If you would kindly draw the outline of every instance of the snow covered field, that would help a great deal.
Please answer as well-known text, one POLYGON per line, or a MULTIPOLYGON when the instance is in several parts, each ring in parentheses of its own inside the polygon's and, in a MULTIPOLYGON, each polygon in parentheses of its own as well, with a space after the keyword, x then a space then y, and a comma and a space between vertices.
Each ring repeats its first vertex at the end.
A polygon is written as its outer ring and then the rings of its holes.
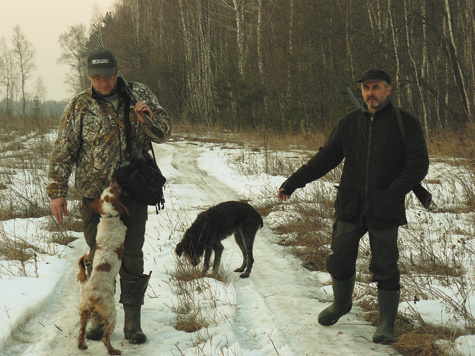
MULTIPOLYGON (((317 315, 331 300, 330 276, 326 273, 309 271, 302 266, 302 262, 291 253, 290 249, 277 244, 279 238, 271 230, 285 214, 286 206, 264 217, 264 228, 258 232, 254 249, 255 262, 250 278, 242 280, 232 271, 242 263, 240 250, 232 238, 224 241, 223 268, 230 271, 231 283, 222 283, 210 278, 202 279, 195 291, 195 302, 211 325, 193 334, 175 330, 177 317, 175 313, 183 297, 178 294, 174 280, 176 260, 174 248, 198 213, 217 203, 228 200, 246 200, 257 208, 268 205, 268 200, 276 200, 277 189, 285 178, 261 174, 241 174, 233 163, 240 150, 214 144, 199 143, 176 139, 168 144, 155 146, 159 165, 167 178, 165 210, 158 215, 150 207, 144 251, 146 260, 145 273, 152 272, 142 316, 142 327, 148 338, 148 343, 139 346, 130 344, 122 337, 123 313, 118 303, 118 323, 111 339, 112 345, 126 355, 160 356, 197 355, 247 356, 398 355, 390 346, 376 345, 371 342, 375 328, 364 321, 362 309, 356 306, 334 326, 324 327, 317 324, 317 315)), ((45 228, 51 217, 34 219, 14 219, 0 223, 0 239, 23 240, 42 247, 43 253, 37 253, 37 262, 20 263, 6 260, 0 262, 0 356, 29 355, 107 355, 103 342, 88 341, 89 350, 77 350, 79 325, 78 304, 77 261, 87 250, 81 233, 69 233, 79 239, 66 246, 47 244, 49 233, 45 228)), ((447 326, 464 326, 463 320, 451 314, 440 300, 430 298, 416 303, 401 303, 400 310, 417 308, 426 323, 447 326)), ((401 229, 401 235, 428 228, 426 224, 421 227, 419 221, 432 221, 432 231, 426 231, 428 240, 437 233, 438 214, 423 211, 419 206, 409 211, 409 229, 401 229)), ((446 204, 454 204, 456 185, 431 187, 435 199, 446 204)), ((463 355, 475 355, 475 336, 457 338, 454 350, 463 355)), ((458 214, 450 218, 460 231, 473 231, 468 214, 458 214)), ((439 163, 431 166, 430 178, 444 180, 446 165, 439 163)), ((470 310, 475 310, 475 292, 473 288, 464 300, 470 310)), ((458 291, 449 284, 442 286, 446 295, 457 295, 458 291)), ((473 257, 466 256, 468 274, 473 278, 473 257)), ((469 251, 473 251, 473 241, 467 239, 466 244, 471 244, 469 251)), ((257 161, 261 153, 254 152, 257 161)))

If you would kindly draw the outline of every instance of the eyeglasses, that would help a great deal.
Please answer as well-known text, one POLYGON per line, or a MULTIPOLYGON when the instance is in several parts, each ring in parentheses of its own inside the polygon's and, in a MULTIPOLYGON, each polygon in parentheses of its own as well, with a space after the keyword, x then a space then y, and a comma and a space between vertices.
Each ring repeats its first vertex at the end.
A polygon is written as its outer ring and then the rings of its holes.
POLYGON ((117 76, 113 75, 96 75, 91 77, 90 76, 91 80, 95 83, 98 83, 103 81, 110 82, 117 76))

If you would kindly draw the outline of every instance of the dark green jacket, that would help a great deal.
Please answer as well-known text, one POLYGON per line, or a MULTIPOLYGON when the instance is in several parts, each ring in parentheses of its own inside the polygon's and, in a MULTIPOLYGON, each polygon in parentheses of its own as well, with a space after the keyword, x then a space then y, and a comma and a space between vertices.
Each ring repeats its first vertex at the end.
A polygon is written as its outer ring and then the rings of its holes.
POLYGON ((341 163, 345 159, 344 165, 335 205, 336 218, 350 223, 361 224, 364 218, 369 226, 382 227, 396 227, 407 223, 405 212, 405 197, 427 174, 429 163, 427 149, 421 126, 418 120, 407 111, 400 110, 405 130, 406 140, 404 145, 394 106, 389 100, 387 105, 378 110, 372 119, 369 112, 365 112, 361 109, 355 110, 344 117, 333 130, 324 146, 320 148, 319 152, 285 181, 282 187, 288 194, 323 176, 341 163))

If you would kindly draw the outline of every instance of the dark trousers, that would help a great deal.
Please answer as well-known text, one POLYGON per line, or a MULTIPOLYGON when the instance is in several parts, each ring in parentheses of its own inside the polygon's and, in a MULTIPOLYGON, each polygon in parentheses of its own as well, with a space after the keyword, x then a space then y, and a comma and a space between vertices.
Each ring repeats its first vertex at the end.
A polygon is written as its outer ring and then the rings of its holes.
POLYGON ((373 275, 373 281, 377 283, 379 289, 390 291, 398 291, 400 288, 400 275, 397 263, 399 258, 399 252, 397 244, 398 227, 392 228, 379 228, 355 225, 338 220, 336 220, 333 226, 331 253, 327 258, 327 270, 336 280, 345 280, 351 278, 355 273, 355 268, 360 240, 368 231, 371 251, 371 256, 370 271, 373 275))
MULTIPOLYGON (((143 278, 144 262, 142 249, 144 244, 145 227, 148 215, 147 210, 147 206, 140 203, 129 196, 125 196, 120 199, 130 212, 130 216, 125 215, 120 217, 127 228, 122 259, 122 264, 119 273, 121 281, 134 281, 143 278)), ((88 257, 88 262, 93 263, 96 244, 96 236, 100 215, 90 208, 93 199, 83 198, 83 201, 81 213, 84 224, 84 234, 86 242, 90 249, 88 257)))

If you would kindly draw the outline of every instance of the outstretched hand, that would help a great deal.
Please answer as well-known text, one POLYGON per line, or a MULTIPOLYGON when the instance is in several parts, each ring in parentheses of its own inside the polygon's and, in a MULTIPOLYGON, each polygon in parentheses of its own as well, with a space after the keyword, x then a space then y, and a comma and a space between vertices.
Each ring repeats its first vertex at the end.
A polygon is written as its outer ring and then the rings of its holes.
POLYGON ((285 193, 285 189, 281 189, 283 188, 279 189, 278 193, 278 197, 281 201, 285 201, 289 199, 290 199, 291 195, 285 193))

